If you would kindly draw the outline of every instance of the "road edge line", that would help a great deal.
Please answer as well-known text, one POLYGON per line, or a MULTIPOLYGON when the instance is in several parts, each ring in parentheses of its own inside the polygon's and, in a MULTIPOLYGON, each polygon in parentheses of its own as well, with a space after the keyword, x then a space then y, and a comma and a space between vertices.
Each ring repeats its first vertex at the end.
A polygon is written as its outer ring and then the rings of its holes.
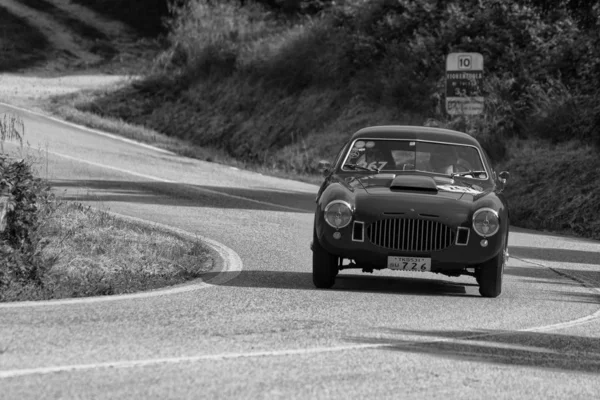
POLYGON ((215 257, 214 262, 219 263, 217 267, 206 273, 206 275, 213 275, 217 271, 216 275, 205 280, 201 278, 170 287, 127 294, 111 295, 36 301, 28 301, 0 303, 0 309, 71 305, 140 299, 185 293, 221 285, 238 276, 243 271, 243 262, 235 251, 221 243, 209 238, 166 225, 110 211, 102 210, 92 207, 97 210, 107 213, 112 216, 153 229, 157 229, 177 236, 185 240, 201 241, 215 257))
POLYGON ((101 136, 124 142, 130 144, 135 145, 161 153, 169 155, 178 156, 177 154, 171 151, 147 144, 115 134, 97 129, 91 128, 58 118, 54 116, 31 110, 0 101, 0 106, 8 108, 36 116, 48 119, 54 122, 101 136))

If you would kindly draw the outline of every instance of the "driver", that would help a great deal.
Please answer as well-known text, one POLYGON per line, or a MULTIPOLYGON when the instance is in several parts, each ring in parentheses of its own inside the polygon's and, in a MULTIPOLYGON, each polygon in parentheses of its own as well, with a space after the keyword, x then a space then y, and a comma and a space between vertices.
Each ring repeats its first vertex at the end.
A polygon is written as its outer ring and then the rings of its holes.
POLYGON ((386 148, 384 143, 375 143, 374 145, 366 149, 359 159, 357 164, 371 169, 388 170, 393 170, 395 167, 395 162, 390 150, 386 148))
POLYGON ((444 145, 437 145, 432 150, 430 154, 429 164, 434 172, 450 175, 454 172, 456 172, 455 166, 458 162, 458 156, 452 146, 444 145))

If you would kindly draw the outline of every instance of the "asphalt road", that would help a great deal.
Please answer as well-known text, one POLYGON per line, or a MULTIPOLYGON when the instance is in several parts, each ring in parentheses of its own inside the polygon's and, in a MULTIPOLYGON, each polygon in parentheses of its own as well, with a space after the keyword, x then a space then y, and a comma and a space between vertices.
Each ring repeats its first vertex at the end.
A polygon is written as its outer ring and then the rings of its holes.
POLYGON ((342 273, 333 290, 316 290, 312 284, 310 243, 316 186, 270 177, 215 164, 187 159, 21 112, 31 152, 40 156, 39 170, 65 197, 133 217, 167 225, 221 243, 220 252, 227 257, 221 269, 206 277, 207 283, 194 282, 183 290, 103 299, 0 305, 0 399, 57 398, 506 398, 596 398, 600 392, 600 243, 513 229, 510 238, 511 259, 506 270, 504 292, 498 299, 480 298, 473 277, 452 278, 424 273, 342 273))

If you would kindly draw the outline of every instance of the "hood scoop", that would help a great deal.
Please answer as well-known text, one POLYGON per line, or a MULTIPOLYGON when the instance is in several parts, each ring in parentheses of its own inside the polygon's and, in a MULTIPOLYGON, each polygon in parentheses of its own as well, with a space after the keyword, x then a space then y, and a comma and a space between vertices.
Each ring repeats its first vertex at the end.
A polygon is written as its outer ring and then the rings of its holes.
POLYGON ((431 177, 427 176, 407 175, 397 175, 393 180, 390 186, 390 190, 395 191, 415 191, 436 194, 438 190, 435 180, 431 177))

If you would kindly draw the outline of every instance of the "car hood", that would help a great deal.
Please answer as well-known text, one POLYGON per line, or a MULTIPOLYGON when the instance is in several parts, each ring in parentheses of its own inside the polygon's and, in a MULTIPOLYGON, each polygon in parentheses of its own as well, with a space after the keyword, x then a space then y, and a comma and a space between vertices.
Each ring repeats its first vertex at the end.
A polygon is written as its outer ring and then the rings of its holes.
POLYGON ((426 208, 437 207, 442 204, 447 204, 459 202, 469 206, 475 201, 490 192, 492 188, 469 183, 447 177, 411 174, 378 174, 351 178, 347 183, 353 188, 356 198, 362 202, 395 204, 401 203, 419 206, 431 205, 426 208), (400 201, 399 194, 403 194, 400 201))

